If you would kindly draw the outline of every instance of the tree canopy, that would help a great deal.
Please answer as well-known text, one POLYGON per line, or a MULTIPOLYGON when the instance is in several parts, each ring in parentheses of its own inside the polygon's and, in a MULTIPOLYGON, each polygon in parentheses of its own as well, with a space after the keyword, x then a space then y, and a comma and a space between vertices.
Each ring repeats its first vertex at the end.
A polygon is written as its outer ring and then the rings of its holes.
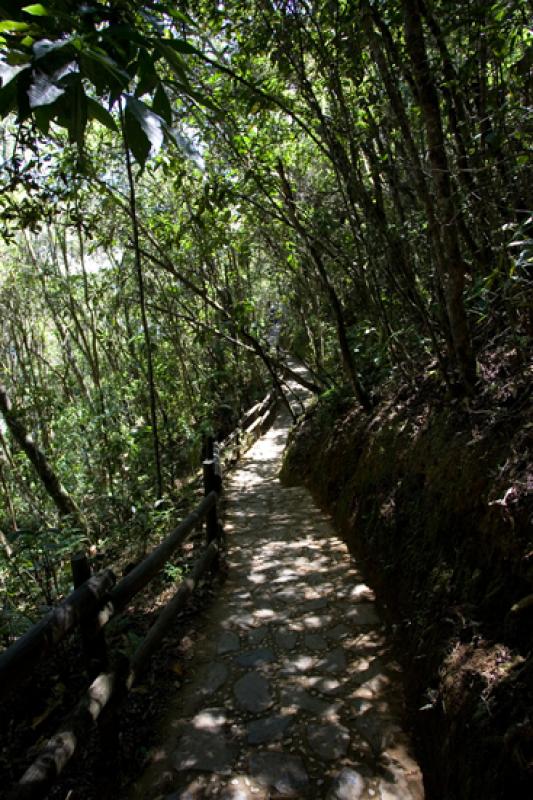
POLYGON ((392 0, 240 0, 142 3, 53 0, 40 4, 0 3, 0 69, 2 266, 0 272, 1 339, 0 514, 3 548, 0 577, 11 599, 2 631, 7 638, 19 628, 23 575, 31 575, 33 601, 48 602, 61 590, 58 564, 79 540, 96 547, 143 549, 198 465, 204 434, 228 434, 244 409, 275 383, 282 391, 284 352, 303 360, 321 391, 344 391, 356 397, 364 414, 371 411, 388 382, 431 380, 440 386, 445 402, 466 402, 493 380, 488 354, 502 344, 525 366, 533 327, 531 311, 531 119, 533 48, 530 0, 392 0))

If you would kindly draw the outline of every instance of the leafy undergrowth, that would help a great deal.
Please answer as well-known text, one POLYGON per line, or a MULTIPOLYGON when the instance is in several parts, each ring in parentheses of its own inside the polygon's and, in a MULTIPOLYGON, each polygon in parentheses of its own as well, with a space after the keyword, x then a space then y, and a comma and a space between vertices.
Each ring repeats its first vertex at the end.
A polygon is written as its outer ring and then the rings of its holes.
POLYGON ((533 584, 532 477, 528 458, 533 431, 530 375, 513 350, 501 349, 482 360, 483 388, 475 400, 449 401, 429 370, 415 385, 391 388, 371 417, 365 417, 343 393, 331 392, 322 397, 293 434, 281 477, 288 483, 305 483, 330 513, 374 585, 394 633, 403 664, 420 759, 424 768, 428 797, 451 800, 473 800, 529 796, 533 781, 533 584))

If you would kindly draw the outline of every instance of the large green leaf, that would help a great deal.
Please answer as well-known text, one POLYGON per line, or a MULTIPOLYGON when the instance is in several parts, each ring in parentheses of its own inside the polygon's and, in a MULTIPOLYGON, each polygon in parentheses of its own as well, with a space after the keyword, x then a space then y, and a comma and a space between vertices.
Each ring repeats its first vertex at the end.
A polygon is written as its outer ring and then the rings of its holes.
POLYGON ((82 72, 94 85, 98 93, 104 93, 110 90, 114 92, 119 92, 126 87, 130 81, 130 77, 127 72, 123 69, 111 58, 99 49, 87 47, 83 49, 80 60, 82 72))
POLYGON ((88 114, 86 98, 81 79, 78 75, 77 78, 69 88, 68 99, 70 111, 70 115, 68 127, 70 141, 77 144, 79 151, 83 146, 85 131, 88 119, 88 114))
POLYGON ((13 33, 27 30, 29 27, 28 23, 19 21, 11 20, 2 20, 0 23, 0 33, 13 33))
POLYGON ((172 111, 170 103, 166 93, 163 87, 160 83, 156 91, 153 102, 152 108, 154 112, 164 119, 167 124, 171 126, 172 120, 172 111))
POLYGON ((86 100, 89 119, 95 120, 99 122, 110 130, 115 131, 118 129, 116 123, 110 112, 94 99, 87 97, 86 100))
POLYGON ((0 117, 4 117, 16 108, 17 100, 17 81, 10 81, 7 85, 0 88, 0 117))
POLYGON ((156 152, 161 147, 164 136, 163 128, 164 122, 161 117, 148 108, 143 102, 131 95, 126 95, 125 124, 127 143, 134 156, 135 160, 143 167, 151 151, 156 152))
POLYGON ((52 104, 65 93, 65 89, 58 86, 44 73, 36 73, 28 92, 29 105, 31 109, 52 104))
POLYGON ((4 61, 0 61, 0 86, 5 87, 18 76, 23 70, 28 69, 28 64, 13 65, 9 64, 4 61))
POLYGON ((34 5, 29 5, 22 8, 22 12, 23 11, 33 16, 48 16, 48 12, 46 8, 41 4, 32 4, 34 5))

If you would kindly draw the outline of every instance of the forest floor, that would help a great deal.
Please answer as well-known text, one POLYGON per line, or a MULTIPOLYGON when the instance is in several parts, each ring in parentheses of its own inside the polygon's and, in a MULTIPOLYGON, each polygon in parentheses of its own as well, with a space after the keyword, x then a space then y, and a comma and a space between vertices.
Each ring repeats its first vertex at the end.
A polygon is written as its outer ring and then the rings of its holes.
POLYGON ((197 631, 186 662, 181 688, 167 698, 167 710, 147 768, 128 796, 132 798, 233 798, 304 797, 420 800, 423 796, 421 773, 411 754, 409 740, 403 729, 403 701, 399 668, 391 653, 374 600, 345 544, 336 536, 326 515, 318 510, 306 488, 282 488, 278 475, 291 420, 286 410, 281 409, 271 429, 250 449, 230 478, 226 496, 227 577, 213 607, 203 616, 203 625, 197 631))

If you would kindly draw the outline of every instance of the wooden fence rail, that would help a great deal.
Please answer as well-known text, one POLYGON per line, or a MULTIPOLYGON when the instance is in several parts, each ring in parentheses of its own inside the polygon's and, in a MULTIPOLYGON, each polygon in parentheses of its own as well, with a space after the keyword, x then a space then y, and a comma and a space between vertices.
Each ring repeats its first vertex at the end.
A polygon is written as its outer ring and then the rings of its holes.
POLYGON ((4 652, 0 656, 0 695, 4 695, 26 676, 39 660, 54 649, 57 644, 84 620, 98 613, 104 599, 108 594, 116 579, 111 570, 107 569, 93 576, 71 594, 45 617, 35 625, 4 652))
MULTIPOLYGON (((91 682, 86 693, 53 737, 46 743, 9 796, 10 800, 38 800, 44 797, 104 710, 121 699, 134 684, 146 667, 149 660, 202 577, 216 566, 219 555, 222 531, 218 518, 218 499, 222 489, 220 447, 211 440, 203 466, 204 498, 192 512, 139 564, 118 582, 110 568, 91 576, 88 561, 84 554, 76 554, 71 560, 75 590, 46 617, 35 625, 0 656, 0 694, 11 690, 39 661, 78 626, 80 629, 86 666, 91 682), (132 598, 158 574, 173 554, 205 518, 206 522, 206 547, 190 572, 180 583, 175 594, 162 610, 131 659, 118 658, 110 667, 103 630, 108 621, 122 611, 132 598)), ((270 392, 265 399, 247 412, 236 432, 223 443, 224 448, 247 446, 263 431, 275 412, 277 401, 276 393, 270 392)))

